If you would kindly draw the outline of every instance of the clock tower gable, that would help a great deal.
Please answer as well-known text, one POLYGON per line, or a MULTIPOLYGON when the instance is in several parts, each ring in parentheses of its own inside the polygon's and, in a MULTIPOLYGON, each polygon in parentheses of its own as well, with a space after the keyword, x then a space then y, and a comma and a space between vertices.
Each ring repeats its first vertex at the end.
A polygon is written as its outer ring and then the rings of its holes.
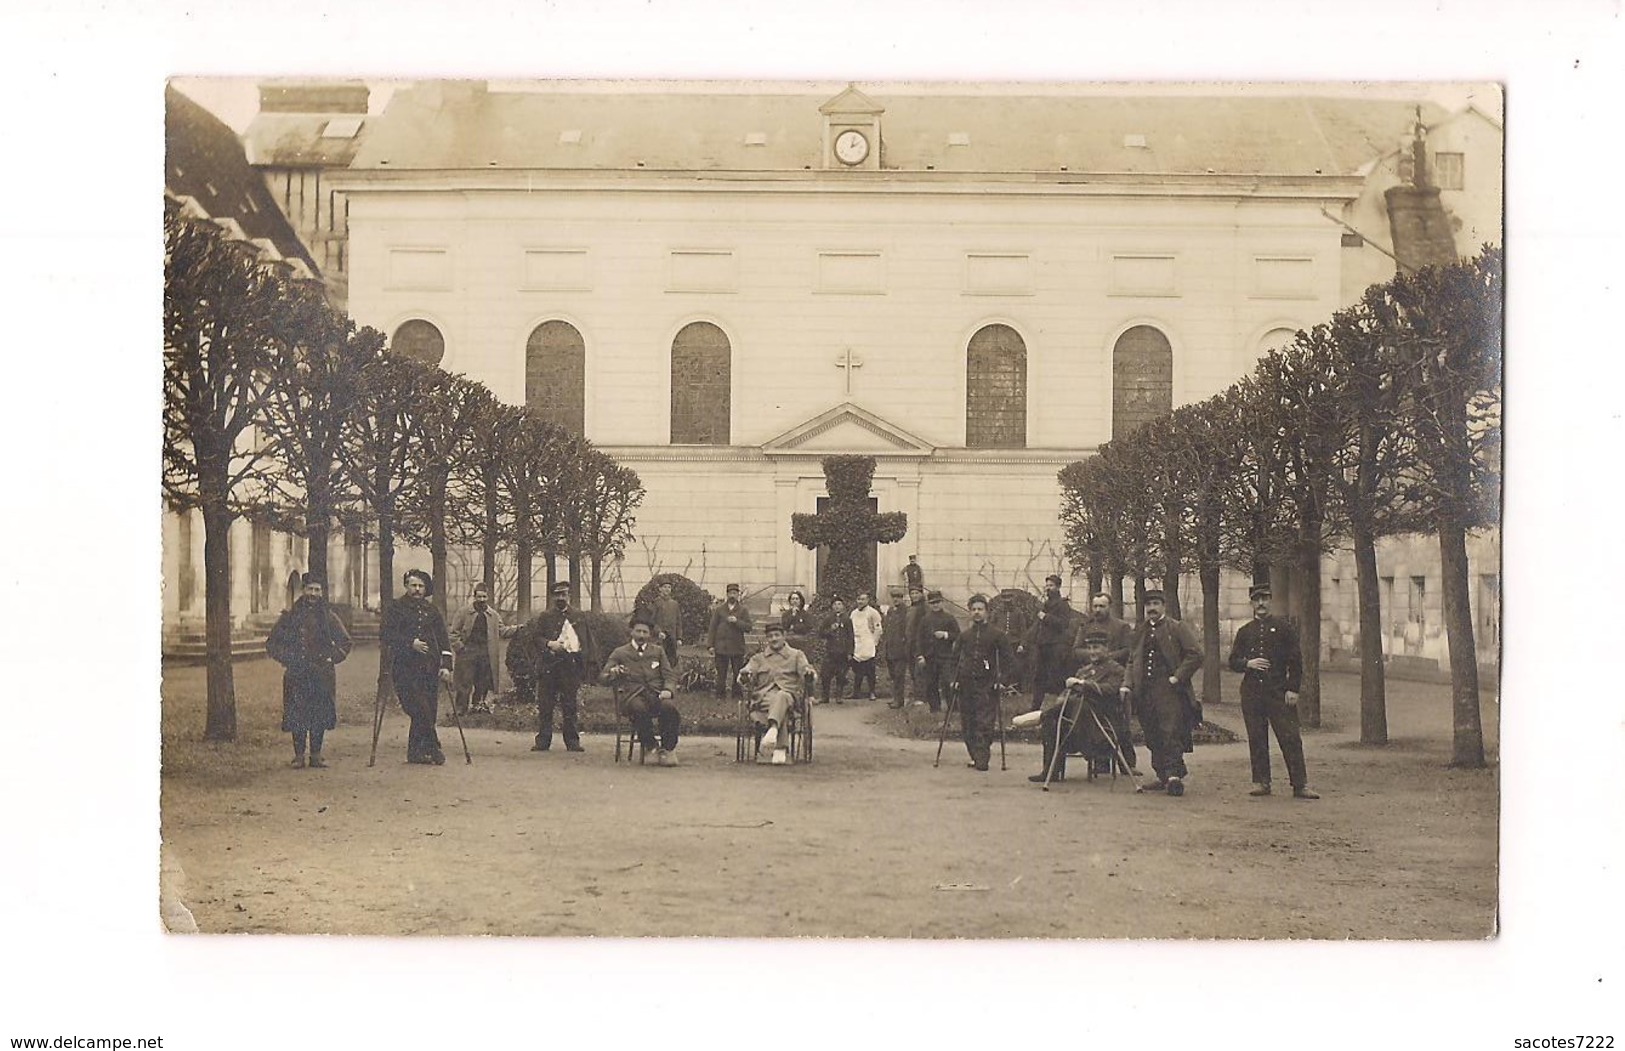
POLYGON ((823 120, 823 142, 822 165, 825 169, 878 171, 881 167, 882 142, 881 131, 884 108, 850 83, 845 89, 818 108, 823 120))

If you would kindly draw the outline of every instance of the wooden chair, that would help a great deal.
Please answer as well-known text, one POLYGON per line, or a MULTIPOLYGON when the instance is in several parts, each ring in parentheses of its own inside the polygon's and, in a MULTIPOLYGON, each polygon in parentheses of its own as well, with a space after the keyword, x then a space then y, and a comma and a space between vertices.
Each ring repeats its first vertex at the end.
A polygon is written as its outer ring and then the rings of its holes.
MULTIPOLYGON (((810 677, 803 681, 803 692, 799 701, 791 706, 787 715, 788 726, 783 729, 789 758, 792 763, 811 762, 813 755, 813 709, 810 703, 812 681, 810 677)), ((766 727, 757 723, 750 715, 750 698, 748 694, 736 703, 736 763, 753 762, 760 756, 761 743, 766 727)))

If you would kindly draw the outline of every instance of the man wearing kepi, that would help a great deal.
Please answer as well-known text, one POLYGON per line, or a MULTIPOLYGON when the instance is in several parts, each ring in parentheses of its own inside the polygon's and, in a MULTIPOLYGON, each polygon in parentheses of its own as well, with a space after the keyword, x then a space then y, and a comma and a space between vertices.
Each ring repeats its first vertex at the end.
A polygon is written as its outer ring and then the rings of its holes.
POLYGON ((1202 648, 1189 628, 1165 615, 1164 593, 1153 588, 1144 592, 1146 619, 1135 632, 1123 693, 1132 698, 1157 780, 1141 784, 1139 791, 1163 791, 1175 797, 1184 795, 1184 780, 1188 775, 1183 755, 1193 750, 1192 729, 1202 719, 1189 682, 1203 662, 1202 648))
POLYGON ((1003 680, 1014 666, 1014 655, 1004 631, 987 623, 988 598, 978 593, 967 602, 973 624, 953 642, 954 670, 953 688, 959 699, 962 735, 970 758, 969 766, 985 773, 989 768, 992 742, 997 723, 997 694, 1003 687, 1003 680))
POLYGON ((882 635, 882 650, 887 666, 891 696, 889 708, 902 708, 907 702, 907 688, 909 673, 909 642, 908 623, 912 607, 904 601, 902 589, 895 587, 892 591, 892 601, 883 618, 882 635))
POLYGON ((404 594, 391 603, 380 624, 380 641, 400 705, 410 720, 407 750, 408 763, 442 765, 446 760, 435 729, 438 716, 438 685, 452 682, 452 654, 446 625, 438 610, 427 600, 434 584, 428 572, 414 568, 403 575, 404 594))
POLYGON ((957 620, 943 609, 943 599, 940 591, 933 589, 926 594, 927 612, 922 615, 917 623, 914 647, 922 691, 931 712, 937 713, 941 708, 943 688, 952 680, 954 646, 960 632, 957 620))
POLYGON ((592 635, 585 618, 569 606, 570 581, 560 579, 552 587, 552 607, 534 619, 526 629, 530 634, 529 649, 534 654, 538 712, 538 730, 531 751, 546 752, 551 748, 555 708, 562 708, 562 731, 567 752, 585 751, 580 741, 578 695, 585 663, 590 660, 594 651, 592 635))
POLYGON ((803 695, 809 681, 816 681, 816 676, 804 653, 788 645, 783 623, 771 622, 765 627, 766 647, 752 656, 738 675, 750 699, 749 714, 755 724, 764 728, 759 755, 775 765, 787 762, 787 718, 793 707, 806 699, 803 695))
POLYGON ((1249 593, 1255 617, 1238 630, 1229 659, 1230 669, 1243 674, 1241 689, 1242 712, 1248 738, 1253 783, 1252 796, 1271 795, 1271 761, 1268 738, 1272 727, 1286 764, 1294 798, 1318 799, 1319 795, 1308 788, 1297 703, 1303 669, 1300 644, 1293 627, 1270 615, 1271 589, 1267 583, 1254 584, 1249 593))
POLYGON ((672 668, 663 649, 651 642, 655 619, 645 610, 633 613, 630 624, 631 638, 629 642, 613 650, 605 662, 600 681, 616 688, 620 713, 629 719, 646 755, 653 752, 657 766, 672 767, 678 765, 674 752, 678 742, 680 723, 679 712, 672 700, 672 668))
POLYGON ((717 680, 717 695, 719 699, 725 698, 730 680, 735 683, 733 689, 735 698, 740 698, 741 694, 735 677, 743 664, 746 652, 746 635, 752 630, 752 617, 740 600, 740 585, 730 583, 726 588, 726 599, 713 607, 709 628, 707 644, 714 661, 717 680))
POLYGON ((324 600, 324 581, 306 572, 302 577, 302 594, 292 608, 282 613, 266 641, 267 654, 284 668, 282 729, 292 734, 294 754, 293 767, 305 768, 308 739, 310 768, 326 767, 322 754, 324 732, 336 727, 336 664, 347 658, 353 644, 341 621, 324 600))
POLYGON ((1064 779, 1068 752, 1080 751, 1087 755, 1094 771, 1109 771, 1117 750, 1112 747, 1112 738, 1116 738, 1117 748, 1130 749, 1127 721, 1118 715, 1124 708, 1120 692, 1123 680, 1123 667, 1108 656, 1109 633, 1095 628, 1084 633, 1084 663, 1065 682, 1067 691, 1059 696, 1045 699, 1040 723, 1044 753, 1044 768, 1028 780, 1038 783, 1064 779), (1097 716, 1112 733, 1109 739, 1095 720, 1097 716))
POLYGON ((474 585, 471 604, 455 613, 448 628, 454 656, 454 703, 459 714, 484 707, 487 696, 500 694, 499 638, 512 638, 519 626, 504 626, 501 615, 489 602, 490 589, 484 582, 474 585))

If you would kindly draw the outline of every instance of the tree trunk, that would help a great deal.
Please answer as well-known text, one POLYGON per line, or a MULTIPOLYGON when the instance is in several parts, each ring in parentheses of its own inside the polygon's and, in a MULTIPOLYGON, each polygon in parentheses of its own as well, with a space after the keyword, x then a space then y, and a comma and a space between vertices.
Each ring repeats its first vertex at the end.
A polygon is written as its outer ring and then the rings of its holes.
POLYGON ((1125 596, 1123 582, 1126 571, 1126 567, 1120 562, 1112 562, 1110 568, 1109 594, 1114 615, 1121 619, 1125 618, 1125 596))
POLYGON ((1202 565, 1199 570, 1202 593, 1203 638, 1204 658, 1202 681, 1202 699, 1204 704, 1218 703, 1222 700, 1220 611, 1221 567, 1216 563, 1202 565))
POLYGON ((558 552, 556 547, 544 546, 542 550, 546 564, 546 594, 544 598, 544 605, 551 602, 552 589, 558 580, 557 569, 557 560, 558 552))
POLYGON ((1090 603, 1093 597, 1101 592, 1104 575, 1101 558, 1095 554, 1090 554, 1086 569, 1090 603))
MULTIPOLYGON (((381 624, 394 600, 393 591, 394 583, 393 556, 394 552, 393 535, 393 506, 386 506, 378 510, 379 613, 381 624)), ((387 702, 394 694, 389 668, 389 662, 381 652, 377 682, 376 702, 381 705, 387 702)), ((381 487, 374 492, 385 491, 381 487)))
POLYGON ((1457 522, 1441 523, 1439 530, 1441 561, 1441 592, 1452 680, 1453 732, 1453 766, 1478 768, 1485 765, 1475 641, 1468 594, 1469 569, 1465 543, 1466 531, 1457 522))
POLYGON ((1352 541, 1356 566, 1361 668, 1361 743, 1367 745, 1385 745, 1388 741, 1380 589, 1374 539, 1368 529, 1356 524, 1353 528, 1352 541))
POLYGON ((1143 569, 1136 569, 1134 579, 1134 591, 1136 606, 1135 623, 1145 619, 1145 595, 1147 588, 1147 581, 1143 569))
POLYGON ((484 529, 482 539, 482 581, 493 590, 491 598, 495 601, 495 585, 499 532, 499 516, 497 482, 492 471, 486 475, 484 489, 484 529))
POLYGON ((602 573, 602 556, 595 552, 590 556, 591 588, 591 609, 595 611, 602 609, 601 593, 602 573))
POLYGON ((1165 524, 1164 547, 1167 553, 1163 569, 1162 586, 1164 591, 1167 614, 1175 620, 1183 620, 1180 601, 1180 571, 1183 561, 1183 554, 1180 542, 1180 523, 1177 517, 1169 516, 1165 524))
POLYGON ((1318 521, 1305 521, 1300 536, 1300 548, 1297 571, 1301 602, 1299 610, 1299 630, 1303 662, 1302 687, 1299 694, 1299 714, 1302 725, 1313 728, 1321 727, 1321 684, 1320 679, 1322 622, 1321 553, 1321 527, 1318 521))
POLYGON ((579 548, 574 548, 569 552, 568 567, 570 586, 570 598, 572 606, 576 608, 582 608, 582 557, 579 548))
POLYGON ((218 496, 206 498, 201 507, 204 524, 206 679, 206 721, 204 739, 214 741, 230 741, 236 738, 236 716, 232 659, 231 578, 229 531, 232 519, 222 491, 218 496))
POLYGON ((517 579, 516 586, 519 617, 527 622, 531 615, 532 605, 533 545, 528 539, 520 539, 516 545, 517 579))

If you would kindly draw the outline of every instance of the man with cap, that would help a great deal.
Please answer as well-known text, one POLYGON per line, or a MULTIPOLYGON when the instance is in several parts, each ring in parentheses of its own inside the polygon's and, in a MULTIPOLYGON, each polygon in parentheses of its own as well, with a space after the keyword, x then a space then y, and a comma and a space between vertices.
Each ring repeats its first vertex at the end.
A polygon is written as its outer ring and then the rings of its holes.
POLYGON ((972 624, 952 642, 953 665, 952 687, 959 700, 962 733, 972 768, 984 772, 989 769, 992 740, 997 727, 997 695, 1015 664, 1014 657, 1008 638, 999 628, 987 623, 988 599, 984 594, 974 594, 967 602, 972 624))
POLYGON ((1027 645, 1032 648, 1032 698, 1030 711, 1041 710, 1045 694, 1059 694, 1065 691, 1064 680, 1070 667, 1073 611, 1061 591, 1063 580, 1057 573, 1045 577, 1045 597, 1041 608, 1018 653, 1027 645))
POLYGON ((1297 704, 1302 672, 1302 656, 1298 637, 1291 625, 1270 615, 1271 589, 1267 583, 1255 583, 1248 592, 1255 617, 1238 629, 1228 663, 1231 669, 1242 674, 1241 705, 1248 741, 1254 787, 1250 796, 1271 795, 1271 761, 1268 738, 1272 727, 1287 767, 1294 798, 1319 799, 1308 786, 1297 704))
POLYGON ((1109 771, 1114 752, 1110 741, 1095 722, 1097 714, 1110 728, 1119 748, 1127 753, 1131 748, 1125 708, 1120 692, 1124 676, 1124 668, 1109 657, 1107 632, 1092 628, 1084 636, 1085 661, 1065 682, 1066 692, 1059 696, 1045 699, 1040 722, 1044 755, 1044 768, 1028 780, 1037 783, 1065 779, 1066 757, 1069 752, 1085 752, 1097 769, 1102 766, 1109 771))
POLYGON ((881 650, 887 666, 890 689, 890 708, 902 708, 907 702, 907 686, 910 664, 908 623, 911 607, 904 599, 904 591, 894 586, 891 590, 891 602, 882 618, 882 635, 881 650))
POLYGON ((421 569, 410 569, 403 575, 404 594, 392 600, 380 623, 380 643, 401 707, 410 720, 407 750, 407 763, 443 765, 446 760, 436 731, 439 682, 451 684, 453 655, 444 619, 428 598, 433 589, 432 577, 421 569))
POLYGON ((1146 619, 1134 633, 1126 681, 1119 692, 1132 699, 1157 780, 1141 784, 1140 791, 1166 791, 1171 797, 1183 795, 1188 774, 1183 755, 1193 750, 1192 730, 1201 720, 1201 713, 1190 686, 1191 678, 1204 662, 1201 647, 1191 630, 1180 622, 1166 616, 1164 594, 1160 589, 1149 589, 1144 596, 1146 619))
POLYGON ((809 682, 816 682, 817 676, 803 652, 787 644, 786 632, 781 622, 770 622, 765 626, 766 647, 751 656, 739 674, 739 682, 744 686, 750 699, 748 711, 754 724, 763 728, 758 758, 765 756, 772 764, 781 765, 788 761, 787 720, 792 710, 806 700, 805 693, 809 682))
POLYGON ((470 605, 459 610, 453 615, 448 630, 454 656, 453 683, 454 704, 459 715, 466 714, 470 708, 484 708, 486 696, 500 694, 499 639, 512 637, 519 629, 518 625, 504 625, 501 615, 489 602, 490 587, 483 582, 475 584, 470 605))
POLYGON ((832 686, 835 691, 835 698, 839 703, 845 691, 846 675, 853 655, 854 643, 853 625, 842 598, 837 595, 831 597, 830 609, 820 622, 817 632, 825 647, 821 670, 821 699, 824 704, 830 702, 832 686))
POLYGON ((326 767, 322 754, 324 732, 336 727, 336 666, 350 654, 352 642, 340 619, 326 603, 322 579, 307 572, 301 576, 302 594, 292 608, 281 613, 266 642, 267 655, 284 667, 282 730, 292 734, 294 754, 293 767, 305 767, 308 740, 310 768, 326 767))
POLYGON ((631 640, 610 653, 600 677, 602 683, 615 687, 618 712, 629 719, 646 756, 652 752, 657 766, 670 767, 679 765, 673 753, 678 743, 681 716, 672 700, 673 670, 663 648, 652 643, 651 636, 655 628, 653 614, 641 609, 633 614, 630 623, 631 640))
POLYGON ((713 606, 707 638, 708 649, 714 660, 717 679, 717 695, 720 700, 726 697, 730 681, 733 685, 733 695, 736 699, 743 696, 736 676, 743 665, 746 652, 746 636, 752 629, 753 623, 751 615, 740 600, 740 585, 728 584, 726 588, 726 599, 713 606))
POLYGON ((909 591, 920 590, 923 594, 924 586, 923 568, 919 565, 915 554, 909 554, 907 563, 903 569, 904 582, 909 591))
POLYGON ((527 624, 528 650, 533 654, 538 713, 538 730, 531 751, 546 752, 551 748, 555 708, 562 708, 562 730, 566 751, 584 752, 580 741, 578 693, 585 667, 592 662, 596 652, 590 626, 582 614, 570 607, 570 581, 558 580, 551 589, 552 606, 527 624))
POLYGON ((653 613, 656 635, 674 669, 678 663, 678 648, 682 642, 682 628, 681 605, 674 597, 674 585, 670 580, 660 581, 657 589, 658 595, 653 604, 653 613))
POLYGON ((933 713, 941 710, 943 687, 952 681, 955 642, 961 632, 957 620, 943 609, 943 599, 941 591, 933 589, 926 593, 927 610, 918 621, 915 638, 916 665, 920 672, 920 680, 925 701, 933 713))

